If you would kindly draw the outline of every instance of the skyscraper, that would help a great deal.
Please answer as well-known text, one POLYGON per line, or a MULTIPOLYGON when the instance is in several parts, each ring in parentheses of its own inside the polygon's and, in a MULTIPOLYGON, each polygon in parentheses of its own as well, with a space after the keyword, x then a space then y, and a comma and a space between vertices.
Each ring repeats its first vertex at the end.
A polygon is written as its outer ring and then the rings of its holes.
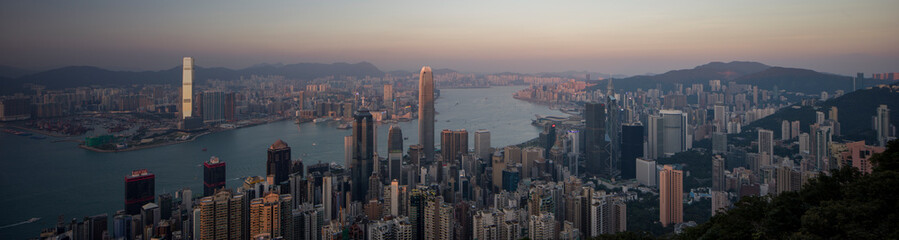
POLYGON ((874 129, 876 130, 877 138, 879 146, 885 147, 890 138, 890 121, 889 119, 890 111, 887 105, 880 105, 876 110, 874 129))
POLYGON ((726 178, 724 170, 725 168, 725 160, 719 155, 715 155, 712 160, 712 191, 726 191, 726 178))
POLYGON ((687 115, 681 111, 677 110, 661 110, 659 116, 650 116, 648 127, 649 138, 648 158, 655 159, 660 158, 690 149, 692 144, 692 139, 688 136, 687 131, 688 124, 687 119, 687 115))
POLYGON ((250 200, 249 206, 249 236, 254 239, 261 238, 276 238, 283 237, 286 239, 292 239, 288 237, 284 237, 287 229, 290 227, 282 223, 282 219, 289 219, 291 212, 290 207, 291 197, 289 194, 279 195, 275 193, 269 193, 263 197, 250 200))
POLYGON ((401 128, 397 125, 393 125, 389 127, 388 138, 388 153, 400 152, 401 154, 403 151, 403 137, 401 128))
POLYGON ((181 99, 181 106, 182 118, 188 118, 192 116, 193 105, 192 104, 193 93, 192 88, 193 79, 194 75, 193 70, 193 59, 190 57, 184 57, 183 60, 182 85, 181 99))
POLYGON ((373 130, 373 120, 372 116, 368 110, 362 109, 354 114, 353 135, 353 152, 352 161, 350 165, 351 177, 351 192, 353 201, 366 202, 366 198, 369 186, 368 180, 373 171, 373 162, 374 152, 373 147, 374 141, 373 130))
POLYGON ((683 222, 683 172, 680 170, 676 170, 670 165, 665 165, 659 175, 660 212, 660 221, 663 227, 674 224, 683 222))
POLYGON ((433 73, 428 65, 421 69, 419 85, 419 106, 418 110, 419 122, 419 144, 422 145, 426 163, 434 161, 434 156, 435 152, 434 145, 434 122, 435 118, 434 97, 434 86, 433 73))
POLYGON ((443 161, 450 163, 454 163, 464 155, 468 153, 468 133, 464 128, 459 130, 443 130, 441 133, 441 154, 443 158, 443 161))
POLYGON ((800 136, 800 123, 797 119, 797 121, 792 121, 791 124, 791 138, 796 138, 800 136))
POLYGON ((490 131, 485 129, 480 129, 475 132, 474 141, 475 155, 479 158, 485 160, 490 160, 489 157, 491 152, 490 131))
POLYGON ((212 196, 215 192, 216 189, 224 188, 226 179, 226 163, 220 161, 218 157, 212 156, 208 161, 204 162, 204 196, 212 196))
POLYGON ((609 145, 606 136, 606 130, 605 125, 606 117, 604 104, 594 103, 586 103, 584 113, 585 117, 586 147, 586 172, 591 175, 597 176, 606 171, 605 168, 610 160, 609 145))
POLYGON ((145 169, 131 171, 131 175, 125 177, 125 212, 130 215, 140 214, 142 205, 154 202, 155 198, 155 175, 149 172, 145 169))
POLYGON ((291 162, 291 148, 283 141, 279 139, 271 145, 267 152, 267 162, 266 175, 274 175, 274 184, 278 185, 285 181, 287 181, 289 177, 291 162))
POLYGON ((388 179, 401 179, 402 173, 403 141, 403 138, 401 129, 398 125, 394 125, 390 127, 388 135, 388 179))
POLYGON ((783 140, 785 141, 790 139, 791 137, 791 126, 789 121, 785 120, 783 120, 781 126, 781 140, 783 140))
POLYGON ((244 214, 245 202, 244 195, 239 193, 235 194, 228 190, 218 192, 212 196, 207 196, 200 199, 197 206, 200 218, 194 220, 199 230, 198 234, 201 239, 244 239, 244 214))
POLYGON ((725 153, 727 152, 727 136, 725 132, 716 132, 712 134, 712 153, 714 154, 725 153))
POLYGON ((762 166, 770 164, 773 156, 773 131, 764 129, 758 129, 758 153, 760 158, 767 158, 765 159, 760 159, 760 165, 762 166))
POLYGON ((828 169, 824 166, 828 161, 830 157, 830 144, 832 141, 832 128, 825 126, 817 129, 815 135, 815 148, 815 169, 821 171, 828 169))
POLYGON ((638 123, 622 126, 621 143, 621 179, 632 179, 636 178, 636 159, 643 157, 643 148, 644 144, 643 137, 643 126, 638 123))

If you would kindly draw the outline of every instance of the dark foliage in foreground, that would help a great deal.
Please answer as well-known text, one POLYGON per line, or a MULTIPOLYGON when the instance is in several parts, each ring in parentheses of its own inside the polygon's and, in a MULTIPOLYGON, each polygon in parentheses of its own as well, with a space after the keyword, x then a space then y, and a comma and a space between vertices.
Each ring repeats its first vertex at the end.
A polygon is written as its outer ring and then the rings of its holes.
MULTIPOLYGON (((673 236, 674 239, 899 239, 899 141, 892 141, 885 152, 875 155, 871 160, 876 167, 871 174, 864 174, 853 168, 847 167, 835 171, 829 176, 821 176, 811 180, 803 186, 801 191, 784 193, 773 197, 744 197, 732 208, 711 218, 708 222, 686 230, 681 234, 673 236)), ((594 239, 653 239, 648 233, 627 233, 605 235, 594 239)))

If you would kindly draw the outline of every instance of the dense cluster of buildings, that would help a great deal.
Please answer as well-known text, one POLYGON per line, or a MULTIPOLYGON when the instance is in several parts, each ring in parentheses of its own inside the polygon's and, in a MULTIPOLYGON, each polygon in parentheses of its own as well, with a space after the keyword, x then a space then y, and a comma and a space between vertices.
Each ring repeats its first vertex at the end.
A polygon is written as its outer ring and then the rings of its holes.
MULTIPOLYGON (((684 88, 616 93, 610 80, 606 89, 587 92, 585 82, 529 79, 536 86, 515 94, 520 98, 588 102, 577 109, 580 115, 541 122, 542 132, 530 144, 491 146, 489 129, 478 129, 470 135, 466 129, 434 129, 436 87, 431 67, 424 67, 418 75, 417 100, 393 84, 363 87, 360 94, 342 95, 329 92, 330 84, 311 84, 302 89, 316 94, 302 114, 317 118, 324 116, 351 119, 352 134, 344 137, 345 163, 305 165, 292 157, 289 145, 279 139, 267 149, 266 176, 247 177, 238 189, 226 187, 226 162, 214 157, 203 164, 203 193, 195 194, 189 189, 157 195, 154 174, 140 169, 125 178, 124 209, 113 215, 111 225, 106 214, 60 223, 40 234, 42 238, 66 236, 76 239, 462 239, 581 239, 628 230, 628 204, 646 197, 658 197, 658 225, 683 229, 686 204, 701 198, 711 201, 711 214, 726 210, 737 198, 798 191, 806 180, 840 166, 852 166, 870 173, 870 155, 882 151, 884 142, 895 138, 886 105, 880 107, 872 120, 881 146, 868 146, 864 142, 834 143, 832 138, 840 129, 836 107, 830 110, 829 118, 819 111, 807 134, 799 129, 800 122, 783 121, 778 139, 775 129, 742 129, 746 125, 786 106, 778 96, 781 92, 732 83, 723 86, 719 80, 684 88), (377 152, 376 123, 381 112, 417 117, 420 142, 403 149, 403 132, 397 124, 389 127, 386 153, 377 152), (711 177, 709 186, 686 189, 692 165, 659 163, 692 149, 710 157, 711 177), (758 137, 749 145, 729 144, 727 136, 747 132, 758 137), (797 153, 784 155, 780 150, 796 144, 797 153), (396 112, 398 101, 417 106, 396 112), (693 148, 696 142, 711 142, 709 147, 693 148)), ((180 105, 184 125, 196 117, 193 112, 202 101, 203 122, 228 116, 228 93, 204 92, 201 100, 185 90, 180 105)), ((192 76, 185 58, 184 90, 191 88, 192 76)))

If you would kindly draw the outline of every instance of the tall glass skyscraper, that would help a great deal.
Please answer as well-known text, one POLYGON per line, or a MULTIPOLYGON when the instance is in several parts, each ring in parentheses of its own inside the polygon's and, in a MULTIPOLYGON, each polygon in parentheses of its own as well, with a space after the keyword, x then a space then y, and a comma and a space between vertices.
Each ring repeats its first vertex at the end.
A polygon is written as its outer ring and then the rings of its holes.
POLYGON ((433 73, 428 65, 421 69, 419 87, 419 106, 418 110, 419 120, 419 143, 422 145, 426 163, 434 161, 435 150, 434 141, 434 124, 435 118, 434 95, 434 86, 433 73))
POLYGON ((364 202, 368 193, 369 183, 368 181, 373 169, 373 159, 374 153, 373 146, 374 142, 373 131, 373 120, 372 116, 368 110, 362 109, 354 115, 352 151, 353 150, 352 158, 350 167, 351 173, 351 184, 352 201, 364 202))

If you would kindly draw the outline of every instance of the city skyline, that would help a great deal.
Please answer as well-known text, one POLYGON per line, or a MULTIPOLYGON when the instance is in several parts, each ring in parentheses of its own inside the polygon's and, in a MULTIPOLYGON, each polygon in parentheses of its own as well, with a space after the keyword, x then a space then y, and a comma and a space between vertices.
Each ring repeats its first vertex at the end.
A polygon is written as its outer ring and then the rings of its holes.
POLYGON ((207 66, 242 68, 262 63, 333 62, 371 62, 387 70, 413 70, 422 63, 464 71, 481 73, 510 71, 527 73, 584 70, 615 74, 636 75, 685 68, 712 61, 757 61, 772 65, 803 68, 846 75, 856 72, 892 72, 899 67, 899 31, 894 31, 897 21, 888 10, 897 7, 896 2, 880 1, 849 3, 835 1, 770 4, 728 3, 698 1, 689 3, 599 3, 579 2, 564 4, 540 3, 448 3, 444 5, 404 2, 385 4, 371 2, 353 3, 280 3, 276 4, 224 3, 211 7, 204 3, 163 4, 157 3, 130 3, 106 4, 98 2, 60 3, 4 3, 4 16, 10 20, 0 23, 9 33, 0 38, 0 45, 6 54, 0 60, 0 64, 34 70, 42 70, 73 65, 89 65, 120 70, 155 70, 173 67, 169 59, 190 56, 200 57, 207 66))

